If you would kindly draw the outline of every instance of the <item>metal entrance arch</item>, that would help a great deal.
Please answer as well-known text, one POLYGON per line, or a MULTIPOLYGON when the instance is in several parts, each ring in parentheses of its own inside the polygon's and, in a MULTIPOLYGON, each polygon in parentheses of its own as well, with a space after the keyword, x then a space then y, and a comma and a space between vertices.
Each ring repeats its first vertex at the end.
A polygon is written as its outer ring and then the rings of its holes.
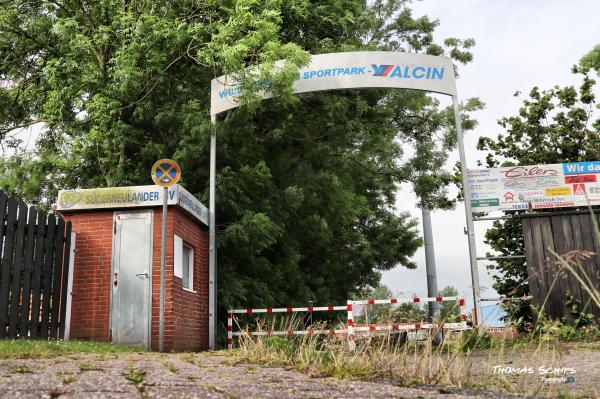
MULTIPOLYGON (((295 94, 309 92, 355 88, 388 88, 409 89, 440 93, 452 96, 457 132, 457 142, 460 156, 469 250, 473 295, 477 325, 480 321, 481 306, 477 260, 470 196, 471 191, 467 176, 467 167, 453 65, 449 58, 410 53, 374 51, 361 52, 348 52, 313 55, 308 66, 302 69, 292 87, 295 94)), ((216 126, 218 114, 239 106, 235 98, 241 93, 241 88, 232 77, 222 76, 211 81, 211 120, 213 127, 211 136, 210 157, 209 232, 209 348, 216 349, 216 247, 215 214, 216 164, 216 126)), ((263 99, 273 97, 270 93, 259 93, 263 99)), ((282 65, 282 61, 275 65, 282 65)))

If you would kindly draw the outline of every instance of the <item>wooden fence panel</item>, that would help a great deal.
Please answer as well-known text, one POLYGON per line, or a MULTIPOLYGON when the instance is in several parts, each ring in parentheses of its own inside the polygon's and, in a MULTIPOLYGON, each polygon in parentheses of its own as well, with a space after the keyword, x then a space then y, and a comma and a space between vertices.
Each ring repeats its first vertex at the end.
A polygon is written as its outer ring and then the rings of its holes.
POLYGON ((35 241, 37 209, 30 206, 28 218, 26 246, 24 264, 23 286, 22 297, 22 302, 19 331, 22 338, 29 338, 29 333, 28 329, 30 316, 32 312, 30 307, 32 294, 31 291, 31 286, 34 269, 34 249, 35 241))
POLYGON ((8 316, 8 302, 10 294, 10 283, 12 272, 14 256, 14 244, 16 233, 17 201, 12 198, 9 198, 8 202, 6 222, 6 234, 4 238, 4 246, 2 254, 2 269, 0 285, 0 338, 5 338, 7 334, 8 316))
POLYGON ((21 201, 18 205, 18 209, 17 232, 15 246, 15 252, 13 260, 12 286, 10 296, 9 320, 8 337, 13 339, 17 337, 17 324, 21 299, 21 289, 24 252, 24 246, 25 228, 27 221, 28 208, 26 204, 21 201))
POLYGON ((42 291, 42 307, 40 329, 41 327, 40 338, 44 339, 48 339, 48 327, 50 316, 50 301, 52 277, 52 270, 54 255, 54 246, 55 244, 54 239, 56 231, 56 217, 52 215, 49 215, 48 220, 45 244, 45 258, 43 272, 44 276, 42 282, 43 286, 42 291))
POLYGON ((543 306, 544 313, 554 318, 564 318, 572 321, 573 317, 566 303, 565 299, 567 292, 571 293, 574 299, 586 307, 586 312, 594 314, 596 318, 600 321, 600 309, 592 303, 588 288, 581 284, 579 278, 583 279, 592 289, 600 290, 600 238, 596 235, 593 222, 599 218, 599 213, 592 215, 587 211, 570 211, 568 212, 534 213, 519 215, 521 217, 530 290, 533 297, 532 303, 537 306, 543 306), (563 268, 559 263, 554 253, 562 256, 568 254, 573 255, 574 251, 588 251, 594 253, 591 258, 577 264, 572 264, 577 276, 563 268))
POLYGON ((44 243, 46 232, 48 216, 43 212, 39 212, 37 219, 38 233, 36 237, 36 242, 33 280, 32 301, 32 306, 30 330, 30 338, 35 339, 39 338, 40 310, 41 296, 43 273, 42 275, 45 253, 45 248, 44 243))
POLYGON ((70 254, 71 222, 65 223, 62 218, 40 212, 21 201, 15 200, 0 191, 0 338, 50 338, 54 339, 64 337, 64 324, 66 308, 69 258, 70 254))

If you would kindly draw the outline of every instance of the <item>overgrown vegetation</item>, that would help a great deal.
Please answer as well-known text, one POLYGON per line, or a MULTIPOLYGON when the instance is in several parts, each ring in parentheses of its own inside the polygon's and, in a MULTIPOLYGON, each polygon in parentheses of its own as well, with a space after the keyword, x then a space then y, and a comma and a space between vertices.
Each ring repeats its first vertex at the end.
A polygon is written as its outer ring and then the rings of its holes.
POLYGON ((522 374, 508 375, 494 372, 494 366, 506 366, 506 358, 521 354, 529 365, 558 365, 560 343, 555 339, 525 337, 515 340, 493 339, 476 331, 469 331, 449 337, 442 346, 433 346, 430 340, 399 345, 394 345, 390 335, 358 340, 356 350, 350 350, 345 339, 315 335, 288 338, 276 337, 241 337, 238 349, 230 353, 232 362, 244 361, 266 365, 292 367, 318 377, 330 376, 342 379, 352 379, 386 381, 408 386, 436 384, 446 386, 479 388, 530 395, 536 395, 555 391, 554 387, 542 384, 536 370, 535 375, 522 374))

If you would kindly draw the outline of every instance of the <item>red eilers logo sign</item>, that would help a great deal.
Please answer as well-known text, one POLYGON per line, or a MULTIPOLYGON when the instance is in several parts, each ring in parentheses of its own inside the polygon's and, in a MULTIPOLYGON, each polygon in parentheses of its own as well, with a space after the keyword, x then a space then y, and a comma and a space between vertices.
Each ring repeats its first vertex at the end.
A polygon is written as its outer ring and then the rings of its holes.
POLYGON ((517 178, 522 177, 527 178, 531 177, 548 176, 557 175, 558 171, 551 169, 546 169, 536 166, 530 167, 516 166, 500 172, 508 178, 517 178))

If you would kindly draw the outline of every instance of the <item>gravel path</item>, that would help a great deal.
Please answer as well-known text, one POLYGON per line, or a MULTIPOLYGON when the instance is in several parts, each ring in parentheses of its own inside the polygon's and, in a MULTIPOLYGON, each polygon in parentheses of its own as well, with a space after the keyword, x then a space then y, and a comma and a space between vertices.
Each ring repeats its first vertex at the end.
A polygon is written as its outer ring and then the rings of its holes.
POLYGON ((279 368, 271 368, 241 363, 233 364, 231 359, 222 355, 205 353, 189 354, 172 354, 141 353, 113 355, 72 355, 46 359, 0 359, 0 397, 13 398, 196 398, 393 398, 485 398, 518 397, 482 391, 450 389, 435 387, 405 388, 385 383, 375 383, 356 381, 343 381, 330 378, 314 378, 306 374, 279 368))

